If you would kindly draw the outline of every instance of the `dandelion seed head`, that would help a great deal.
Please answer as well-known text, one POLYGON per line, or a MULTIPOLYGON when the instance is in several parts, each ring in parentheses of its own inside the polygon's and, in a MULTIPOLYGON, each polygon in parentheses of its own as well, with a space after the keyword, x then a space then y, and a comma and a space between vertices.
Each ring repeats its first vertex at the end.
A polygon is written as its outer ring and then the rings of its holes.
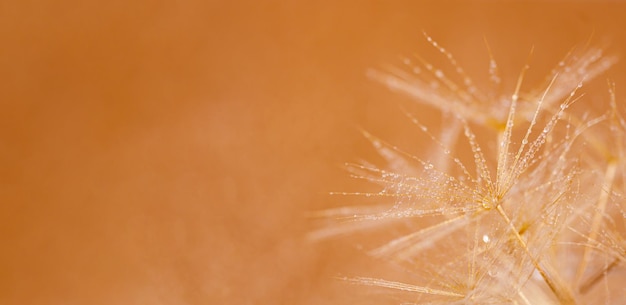
MULTIPOLYGON (((595 219, 606 220, 610 216, 592 198, 598 194, 608 198, 610 182, 602 181, 602 170, 587 168, 607 161, 587 160, 589 148, 597 147, 597 140, 588 136, 587 130, 598 123, 588 117, 571 114, 569 107, 583 96, 576 91, 587 81, 599 75, 615 63, 615 58, 602 55, 602 49, 593 48, 569 54, 557 63, 544 84, 532 89, 522 86, 527 65, 522 70, 514 92, 483 93, 446 49, 425 34, 426 40, 446 58, 453 69, 439 69, 417 55, 414 61, 404 58, 401 68, 388 74, 374 73, 375 78, 394 90, 408 94, 423 104, 438 108, 444 113, 455 113, 450 122, 457 122, 456 133, 451 140, 441 140, 425 126, 415 120, 417 126, 435 141, 437 158, 429 160, 403 151, 382 141, 372 138, 372 144, 388 163, 384 168, 371 165, 353 166, 353 177, 376 184, 380 189, 371 192, 342 194, 378 198, 382 202, 374 208, 348 209, 343 212, 344 227, 333 232, 343 233, 361 229, 377 229, 380 235, 386 232, 392 237, 376 245, 368 252, 376 257, 387 258, 430 280, 418 284, 362 278, 353 282, 417 294, 416 303, 433 299, 434 303, 519 304, 569 304, 584 293, 578 288, 586 285, 574 272, 561 270, 577 264, 568 270, 583 270, 580 274, 603 274, 606 263, 586 266, 584 255, 595 259, 603 250, 605 257, 622 259, 626 242, 613 237, 614 232, 606 225, 596 225, 595 219), (568 248, 578 247, 566 262, 558 260, 568 248), (463 151, 456 148, 457 142, 470 148, 463 151), (386 226, 393 228, 384 232, 386 226)), ((496 62, 490 54, 489 71, 491 86, 500 83, 496 62)), ((608 128, 613 134, 618 132, 615 124, 608 128)), ((616 215, 626 217, 621 209, 616 215)))

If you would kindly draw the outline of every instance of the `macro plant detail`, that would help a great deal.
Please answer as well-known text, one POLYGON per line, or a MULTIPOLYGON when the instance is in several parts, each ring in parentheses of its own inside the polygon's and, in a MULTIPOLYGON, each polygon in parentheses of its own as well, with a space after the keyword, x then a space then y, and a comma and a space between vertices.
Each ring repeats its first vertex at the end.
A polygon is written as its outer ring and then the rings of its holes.
POLYGON ((626 297, 626 290, 621 283, 626 279, 626 234, 624 200, 626 185, 624 167, 626 122, 614 83, 609 82, 607 107, 603 113, 594 113, 586 107, 590 93, 584 92, 586 83, 599 78, 618 61, 615 56, 605 55, 603 49, 586 46, 581 50, 573 49, 556 65, 543 84, 533 89, 525 89, 525 78, 530 69, 529 59, 514 82, 514 89, 507 94, 499 94, 503 82, 494 56, 488 46, 491 91, 480 90, 450 52, 425 33, 425 39, 450 63, 452 74, 437 68, 419 55, 403 59, 400 67, 369 71, 368 75, 393 90, 412 97, 419 104, 439 110, 444 118, 444 126, 438 135, 407 110, 407 117, 434 146, 426 156, 413 154, 364 131, 366 137, 386 162, 382 167, 365 161, 345 165, 351 176, 378 186, 378 192, 333 192, 337 195, 379 199, 377 204, 316 211, 315 216, 334 220, 310 235, 315 239, 337 237, 358 233, 384 235, 386 240, 367 250, 370 256, 398 267, 403 271, 398 279, 355 275, 341 278, 347 282, 380 289, 402 304, 617 304, 626 297))

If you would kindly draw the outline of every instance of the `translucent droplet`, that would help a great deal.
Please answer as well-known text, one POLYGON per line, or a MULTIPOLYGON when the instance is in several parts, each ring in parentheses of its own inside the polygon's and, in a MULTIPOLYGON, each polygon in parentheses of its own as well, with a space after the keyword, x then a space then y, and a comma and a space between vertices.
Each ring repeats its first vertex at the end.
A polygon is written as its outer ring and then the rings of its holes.
POLYGON ((490 242, 490 238, 489 236, 485 234, 486 235, 483 235, 482 239, 484 243, 488 243, 490 242))
POLYGON ((522 142, 523 146, 524 145, 528 144, 528 140, 527 139, 523 139, 522 142))

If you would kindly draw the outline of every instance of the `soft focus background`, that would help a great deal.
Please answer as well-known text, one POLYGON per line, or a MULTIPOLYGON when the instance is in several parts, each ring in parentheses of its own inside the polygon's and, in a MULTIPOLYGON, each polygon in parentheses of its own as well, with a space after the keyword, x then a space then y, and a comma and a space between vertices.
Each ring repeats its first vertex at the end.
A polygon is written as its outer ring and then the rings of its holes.
MULTIPOLYGON (((359 261, 362 255, 351 241, 310 243, 303 238, 312 228, 306 211, 336 206, 346 198, 330 198, 326 193, 352 187, 340 164, 375 155, 358 130, 362 127, 394 143, 415 143, 415 129, 408 128, 399 106, 405 100, 364 76, 368 68, 397 63, 400 55, 435 54, 422 37, 423 29, 451 51, 471 75, 486 79, 488 58, 483 38, 487 39, 505 77, 514 79, 534 44, 529 84, 540 80, 571 47, 587 43, 609 45, 610 53, 624 54, 626 43, 626 4, 618 2, 572 1, 520 2, 472 1, 38 1, 3 1, 0 5, 0 276, 0 304, 349 304, 350 292, 331 278, 339 274, 367 272, 359 261)), ((608 76, 615 80, 622 105, 626 95, 625 66, 621 62, 608 76)))

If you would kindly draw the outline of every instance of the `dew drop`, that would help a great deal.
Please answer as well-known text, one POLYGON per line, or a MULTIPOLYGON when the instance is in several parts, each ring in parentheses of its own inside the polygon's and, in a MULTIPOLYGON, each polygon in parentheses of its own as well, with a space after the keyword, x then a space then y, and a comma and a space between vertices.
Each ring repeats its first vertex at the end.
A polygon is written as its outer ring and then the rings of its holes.
POLYGON ((489 236, 485 234, 486 235, 483 235, 482 239, 484 243, 488 243, 490 242, 490 238, 489 236))
POLYGON ((507 125, 508 130, 509 129, 513 128, 514 124, 515 123, 511 120, 512 121, 507 122, 506 127, 507 125))

